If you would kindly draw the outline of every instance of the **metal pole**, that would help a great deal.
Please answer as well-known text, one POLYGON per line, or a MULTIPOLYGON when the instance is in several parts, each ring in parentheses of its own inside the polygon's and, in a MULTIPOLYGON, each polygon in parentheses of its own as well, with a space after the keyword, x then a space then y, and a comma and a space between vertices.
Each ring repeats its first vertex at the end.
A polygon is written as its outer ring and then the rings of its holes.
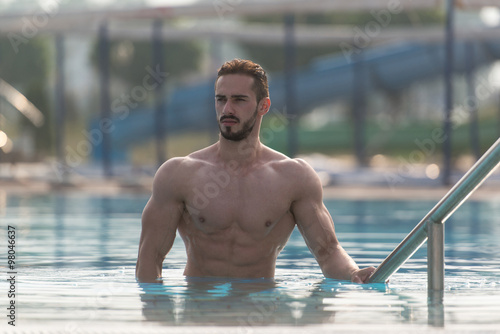
POLYGON ((55 129, 56 141, 56 152, 58 164, 61 168, 61 177, 60 181, 64 183, 67 181, 67 169, 66 160, 64 154, 64 149, 65 135, 64 131, 65 127, 65 115, 66 111, 65 100, 65 61, 64 40, 64 36, 58 33, 55 38, 56 50, 56 77, 55 100, 55 113, 56 125, 55 129))
POLYGON ((111 135, 109 132, 109 128, 111 120, 110 95, 109 88, 109 43, 107 22, 105 21, 99 26, 99 65, 101 101, 101 113, 100 130, 102 134, 102 149, 103 169, 105 177, 109 178, 112 174, 111 149, 111 135))
POLYGON ((481 154, 480 152, 479 137, 478 114, 477 100, 475 92, 474 81, 474 74, 473 74, 475 66, 474 51, 474 44, 468 40, 464 45, 465 49, 466 63, 466 70, 465 72, 469 104, 467 106, 469 112, 470 120, 470 132, 471 148, 476 160, 480 158, 481 154))
POLYGON ((438 222, 428 221, 427 226, 428 239, 427 248, 427 263, 428 267, 427 271, 428 279, 428 323, 433 326, 440 327, 444 327, 444 318, 445 318, 443 301, 444 291, 444 257, 444 222, 438 222))
POLYGON ((500 138, 500 91, 498 94, 498 131, 497 133, 500 138))
POLYGON ((364 83, 365 81, 365 65, 363 57, 363 51, 355 55, 355 60, 352 67, 353 69, 353 74, 352 105, 353 111, 354 145, 355 154, 357 161, 359 167, 366 166, 365 141, 365 114, 366 110, 365 87, 364 83))
MULTIPOLYGON (((221 40, 221 36, 216 35, 212 39, 210 45, 210 52, 211 62, 213 69, 213 82, 215 82, 217 78, 217 72, 223 61, 222 50, 223 41, 221 40)), ((208 92, 208 101, 210 101, 209 105, 207 112, 207 121, 209 133, 209 138, 211 144, 217 141, 219 137, 219 131, 218 122, 214 122, 214 90, 211 85, 208 92)))
MULTIPOLYGON (((166 159, 166 148, 165 141, 166 133, 165 124, 166 120, 164 99, 162 95, 162 83, 159 83, 155 90, 155 126, 157 163, 158 167, 161 166, 166 159)), ((153 68, 158 68, 163 71, 164 63, 163 59, 162 36, 162 28, 163 24, 162 20, 158 19, 153 22, 153 68)))
POLYGON ((428 277, 428 291, 440 291, 444 290, 444 222, 439 222, 427 221, 427 227, 428 241, 427 245, 428 277))
POLYGON ((285 48, 284 46, 285 54, 285 91, 286 111, 290 116, 288 130, 288 153, 290 157, 296 156, 298 149, 298 142, 297 125, 298 117, 295 105, 295 67, 296 57, 295 24, 295 18, 294 14, 287 14, 285 17, 285 48))
POLYGON ((370 278, 371 283, 382 282, 386 282, 391 275, 396 272, 427 239, 428 223, 444 223, 453 213, 482 183, 495 169, 500 164, 500 139, 498 139, 490 148, 455 185, 423 219, 383 262, 379 266, 370 278))
POLYGON ((443 300, 444 294, 444 290, 428 290, 428 324, 435 327, 444 327, 445 323, 445 316, 443 300))
POLYGON ((427 234, 426 227, 428 214, 407 236, 388 256, 377 268, 368 281, 371 283, 382 283, 387 281, 391 275, 397 271, 420 247, 427 239, 427 234))
POLYGON ((451 181, 451 157, 452 149, 451 142, 452 122, 451 117, 453 105, 453 89, 452 80, 454 60, 453 54, 454 38, 453 24, 454 8, 454 0, 447 0, 446 17, 446 24, 445 26, 446 32, 444 66, 445 94, 445 111, 443 128, 444 132, 443 153, 444 158, 443 175, 442 181, 444 185, 449 185, 451 181))

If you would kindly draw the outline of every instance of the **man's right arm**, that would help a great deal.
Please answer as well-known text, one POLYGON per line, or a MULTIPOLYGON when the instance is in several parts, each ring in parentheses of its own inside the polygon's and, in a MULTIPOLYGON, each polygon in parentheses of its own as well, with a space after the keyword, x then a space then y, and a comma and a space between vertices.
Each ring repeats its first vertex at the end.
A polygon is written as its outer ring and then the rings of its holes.
POLYGON ((162 266, 164 258, 171 248, 175 239, 177 226, 182 217, 183 209, 183 202, 179 193, 180 186, 178 188, 180 159, 171 159, 161 166, 155 176, 153 184, 153 193, 144 210, 142 216, 142 229, 139 246, 138 258, 136 268, 136 277, 141 282, 157 282, 162 274, 162 266))

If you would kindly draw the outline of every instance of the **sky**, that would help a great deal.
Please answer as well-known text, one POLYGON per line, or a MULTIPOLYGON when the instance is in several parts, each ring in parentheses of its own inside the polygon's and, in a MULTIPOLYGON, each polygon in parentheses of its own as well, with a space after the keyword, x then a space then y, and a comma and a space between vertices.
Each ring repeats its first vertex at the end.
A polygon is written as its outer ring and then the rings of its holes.
MULTIPOLYGON (((197 2, 197 0, 144 0, 145 3, 152 6, 168 6, 185 5, 197 2)), ((10 5, 14 3, 22 4, 27 6, 37 4, 42 4, 45 2, 55 2, 53 1, 62 2, 67 2, 64 0, 19 0, 0 0, 0 5, 10 5)), ((113 0, 88 0, 88 2, 101 6, 106 5, 113 3, 118 3, 121 1, 113 0)), ((127 1, 130 2, 134 2, 141 3, 141 0, 135 1, 127 1)))
MULTIPOLYGON (((43 8, 47 5, 52 5, 55 3, 73 3, 81 8, 81 2, 87 2, 91 7, 100 8, 115 4, 118 5, 131 5, 135 4, 139 5, 144 3, 150 6, 179 6, 192 4, 197 2, 212 1, 210 0, 87 0, 83 1, 79 0, 0 0, 0 11, 8 9, 18 9, 22 8, 27 9, 33 9, 35 6, 43 8)), ((500 9, 497 7, 483 7, 480 11, 480 17, 485 25, 493 27, 500 25, 500 9)))
POLYGON ((179 6, 188 5, 193 3, 200 2, 200 0, 121 0, 123 1, 115 0, 87 0, 83 1, 79 0, 0 0, 0 13, 11 11, 15 12, 20 11, 33 11, 34 8, 45 8, 47 5, 54 9, 54 3, 63 4, 64 7, 71 7, 72 5, 79 8, 85 8, 94 9, 103 8, 114 5, 121 7, 129 5, 135 5, 139 6, 145 4, 152 7, 161 6, 179 6), (82 6, 82 2, 87 4, 82 6), (71 6, 67 4, 71 2, 71 6))

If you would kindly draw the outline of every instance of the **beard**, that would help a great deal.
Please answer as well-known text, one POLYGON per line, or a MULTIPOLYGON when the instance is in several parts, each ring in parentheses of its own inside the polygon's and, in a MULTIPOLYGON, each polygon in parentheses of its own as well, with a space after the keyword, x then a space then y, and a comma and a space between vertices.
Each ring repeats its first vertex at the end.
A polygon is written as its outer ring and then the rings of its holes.
POLYGON ((258 112, 257 107, 254 113, 242 126, 241 130, 237 131, 238 132, 233 132, 231 127, 227 126, 224 131, 221 126, 220 122, 225 119, 231 119, 236 120, 239 124, 239 119, 233 116, 222 116, 220 119, 219 126, 220 132, 223 138, 232 141, 241 141, 247 138, 252 131, 255 125, 258 112))

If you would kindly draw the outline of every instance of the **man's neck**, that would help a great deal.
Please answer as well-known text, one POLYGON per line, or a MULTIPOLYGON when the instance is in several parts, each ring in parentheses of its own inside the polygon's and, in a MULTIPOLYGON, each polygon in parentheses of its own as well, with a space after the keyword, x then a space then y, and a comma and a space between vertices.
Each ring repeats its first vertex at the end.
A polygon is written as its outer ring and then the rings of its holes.
POLYGON ((262 145, 257 134, 257 136, 250 135, 249 137, 240 141, 233 141, 225 139, 221 136, 218 143, 219 156, 223 163, 228 164, 236 164, 240 167, 252 165, 259 157, 260 153, 262 149, 262 145))

